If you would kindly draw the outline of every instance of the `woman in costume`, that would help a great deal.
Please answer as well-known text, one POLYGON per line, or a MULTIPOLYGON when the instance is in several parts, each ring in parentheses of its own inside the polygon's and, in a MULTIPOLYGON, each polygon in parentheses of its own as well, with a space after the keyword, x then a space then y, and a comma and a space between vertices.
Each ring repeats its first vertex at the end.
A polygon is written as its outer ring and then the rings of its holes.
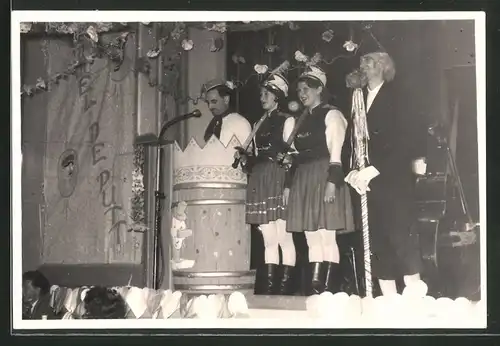
POLYGON ((310 66, 298 79, 297 91, 301 102, 305 108, 304 112, 298 119, 288 118, 285 124, 285 137, 288 138, 297 124, 298 128, 290 149, 294 151, 291 158, 292 165, 289 171, 294 172, 290 189, 285 189, 284 196, 288 203, 287 232, 305 232, 309 252, 310 274, 308 285, 310 294, 319 294, 326 290, 334 293, 340 290, 341 281, 339 249, 336 238, 337 234, 354 231, 352 211, 349 189, 344 182, 344 174, 341 162, 341 154, 346 132, 347 122, 340 110, 322 101, 322 94, 326 86, 327 80, 325 72, 316 66, 310 66))
MULTIPOLYGON (((255 287, 255 294, 276 294, 283 295, 292 294, 292 274, 296 261, 296 253, 292 235, 286 232, 285 209, 283 201, 283 194, 287 172, 276 161, 277 154, 283 150, 285 138, 283 132, 284 124, 289 115, 281 112, 279 106, 288 95, 288 82, 282 74, 276 73, 271 73, 270 77, 262 84, 260 92, 260 100, 265 113, 258 122, 254 125, 257 129, 253 142, 254 154, 242 157, 243 163, 250 174, 247 191, 246 214, 246 222, 250 224, 257 224, 262 233, 265 247, 265 262, 264 267, 258 269, 255 287), (282 256, 282 263, 280 266, 279 251, 281 246, 282 256)), ((236 156, 240 156, 237 151, 236 156)))

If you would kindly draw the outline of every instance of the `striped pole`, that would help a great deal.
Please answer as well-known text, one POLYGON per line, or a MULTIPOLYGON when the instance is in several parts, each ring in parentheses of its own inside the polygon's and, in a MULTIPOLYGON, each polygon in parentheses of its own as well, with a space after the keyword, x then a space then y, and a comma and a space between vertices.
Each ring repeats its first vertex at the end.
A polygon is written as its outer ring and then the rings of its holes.
MULTIPOLYGON (((369 138, 366 120, 366 114, 362 89, 355 89, 353 95, 353 103, 352 112, 354 127, 354 146, 356 162, 355 161, 355 166, 358 170, 362 170, 365 166, 368 159, 368 155, 367 151, 366 142, 369 138)), ((363 240, 364 260, 365 284, 365 293, 366 297, 373 297, 372 286, 371 257, 370 239, 368 219, 368 212, 367 195, 366 192, 361 195, 361 207, 362 229, 363 240)))

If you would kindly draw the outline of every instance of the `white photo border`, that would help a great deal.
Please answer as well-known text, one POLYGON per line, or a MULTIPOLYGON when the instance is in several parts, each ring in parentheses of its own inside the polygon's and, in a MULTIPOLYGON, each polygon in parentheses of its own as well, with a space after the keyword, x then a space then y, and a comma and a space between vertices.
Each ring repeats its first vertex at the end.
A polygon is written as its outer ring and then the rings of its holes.
MULTIPOLYGON (((485 12, 256 12, 218 11, 211 12, 201 11, 12 11, 11 16, 11 78, 12 82, 11 149, 11 193, 12 203, 11 207, 12 223, 11 235, 12 263, 12 328, 17 329, 100 329, 105 328, 109 331, 115 329, 204 329, 208 328, 269 329, 304 329, 361 328, 370 326, 344 326, 325 321, 308 319, 307 317, 292 320, 266 319, 240 319, 207 321, 188 319, 178 319, 156 320, 152 319, 118 320, 107 320, 105 324, 98 320, 50 320, 30 321, 22 320, 21 306, 22 296, 22 189, 21 172, 22 161, 21 138, 21 88, 20 73, 21 69, 20 52, 20 22, 29 22, 73 21, 82 22, 111 21, 120 22, 168 22, 170 18, 177 22, 225 21, 270 21, 339 21, 448 20, 474 20, 475 28, 478 152, 479 176, 480 218, 481 295, 484 312, 484 320, 472 321, 465 328, 486 328, 486 271, 486 100, 486 63, 485 12)), ((435 325, 431 326, 401 325, 394 321, 394 328, 457 328, 457 325, 435 325)))

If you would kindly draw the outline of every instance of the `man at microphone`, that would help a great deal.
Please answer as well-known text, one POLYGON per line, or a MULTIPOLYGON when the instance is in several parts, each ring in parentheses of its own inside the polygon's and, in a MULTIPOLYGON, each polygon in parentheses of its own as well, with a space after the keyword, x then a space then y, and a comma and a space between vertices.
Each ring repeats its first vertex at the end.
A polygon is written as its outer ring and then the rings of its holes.
POLYGON ((239 140, 240 144, 244 143, 247 138, 250 134, 252 129, 250 123, 241 115, 231 110, 230 105, 230 99, 234 86, 229 82, 217 79, 206 83, 203 88, 203 92, 207 105, 213 116, 205 131, 204 139, 206 143, 213 135, 220 140, 223 145, 227 146, 234 135, 239 140))

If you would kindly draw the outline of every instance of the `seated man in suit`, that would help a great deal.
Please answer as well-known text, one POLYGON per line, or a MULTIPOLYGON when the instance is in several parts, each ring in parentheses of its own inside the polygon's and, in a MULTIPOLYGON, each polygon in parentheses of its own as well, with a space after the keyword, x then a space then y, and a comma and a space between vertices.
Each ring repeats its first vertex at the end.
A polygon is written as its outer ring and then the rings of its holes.
POLYGON ((50 305, 50 284, 47 278, 39 271, 28 271, 23 274, 23 319, 58 319, 53 309, 50 305))

